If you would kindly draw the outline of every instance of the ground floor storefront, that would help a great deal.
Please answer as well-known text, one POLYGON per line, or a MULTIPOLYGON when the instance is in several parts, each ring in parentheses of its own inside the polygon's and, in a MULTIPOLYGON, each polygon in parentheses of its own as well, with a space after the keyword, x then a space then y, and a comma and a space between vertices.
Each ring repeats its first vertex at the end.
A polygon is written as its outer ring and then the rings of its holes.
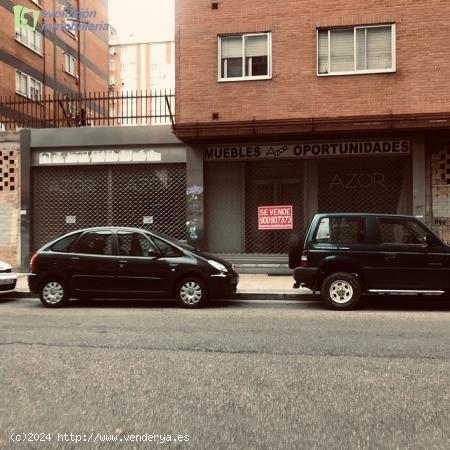
POLYGON ((94 226, 131 226, 160 231, 188 242, 196 247, 223 255, 239 265, 271 271, 275 266, 286 267, 288 235, 294 231, 302 234, 316 212, 366 212, 410 214, 422 219, 445 240, 450 240, 450 135, 443 133, 439 135, 386 133, 364 137, 349 134, 335 139, 326 138, 277 140, 273 139, 227 143, 211 142, 187 145, 177 140, 169 128, 129 127, 133 129, 25 130, 21 132, 20 151, 13 155, 20 164, 20 183, 15 183, 21 198, 14 207, 20 220, 20 240, 16 243, 21 266, 27 267, 31 253, 49 240, 75 229, 94 226))

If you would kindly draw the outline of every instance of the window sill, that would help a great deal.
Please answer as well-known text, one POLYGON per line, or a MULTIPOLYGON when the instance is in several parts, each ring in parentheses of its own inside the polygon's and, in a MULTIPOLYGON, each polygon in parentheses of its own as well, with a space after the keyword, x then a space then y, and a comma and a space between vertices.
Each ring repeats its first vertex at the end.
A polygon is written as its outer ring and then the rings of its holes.
POLYGON ((78 78, 76 74, 73 74, 64 69, 64 73, 70 76, 76 80, 78 79, 78 78))
POLYGON ((220 78, 219 77, 218 82, 222 83, 223 82, 230 82, 249 81, 269 80, 273 79, 271 75, 268 76, 248 77, 242 77, 224 78, 220 78))
POLYGON ((319 77, 326 77, 339 76, 360 75, 381 74, 391 73, 395 73, 397 68, 393 68, 393 69, 374 70, 358 71, 339 72, 329 73, 317 73, 318 78, 319 77))

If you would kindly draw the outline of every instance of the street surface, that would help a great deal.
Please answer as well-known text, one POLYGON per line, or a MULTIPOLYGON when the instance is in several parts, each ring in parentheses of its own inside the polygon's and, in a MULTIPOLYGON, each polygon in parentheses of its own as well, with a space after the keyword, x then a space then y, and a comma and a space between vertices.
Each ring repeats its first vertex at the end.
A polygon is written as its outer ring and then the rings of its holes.
POLYGON ((411 301, 385 298, 376 303, 372 301, 362 310, 347 312, 327 311, 320 302, 258 301, 218 302, 203 310, 182 310, 170 302, 128 302, 98 301, 91 303, 75 303, 64 310, 47 310, 35 299, 8 300, 0 298, 0 449, 43 448, 84 448, 307 449, 448 449, 450 424, 450 304, 433 300, 411 301), (116 443, 102 441, 117 438, 116 443))

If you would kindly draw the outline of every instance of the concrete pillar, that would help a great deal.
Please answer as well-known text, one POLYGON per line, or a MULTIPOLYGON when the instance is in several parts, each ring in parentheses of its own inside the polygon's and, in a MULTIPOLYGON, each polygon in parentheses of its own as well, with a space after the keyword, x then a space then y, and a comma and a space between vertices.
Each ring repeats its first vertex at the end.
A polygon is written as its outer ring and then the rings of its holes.
POLYGON ((20 228, 21 241, 20 248, 20 267, 22 271, 28 271, 31 254, 31 225, 30 221, 31 197, 31 149, 31 131, 28 129, 20 131, 20 184, 21 188, 20 195, 20 215, 21 213, 20 228))
POLYGON ((186 195, 186 221, 187 240, 190 245, 205 251, 206 242, 205 235, 205 227, 204 188, 203 149, 196 147, 187 147, 186 178, 187 178, 186 195))
POLYGON ((412 153, 411 157, 412 171, 412 210, 414 216, 425 221, 426 213, 426 167, 425 144, 424 136, 415 136, 412 140, 412 153))

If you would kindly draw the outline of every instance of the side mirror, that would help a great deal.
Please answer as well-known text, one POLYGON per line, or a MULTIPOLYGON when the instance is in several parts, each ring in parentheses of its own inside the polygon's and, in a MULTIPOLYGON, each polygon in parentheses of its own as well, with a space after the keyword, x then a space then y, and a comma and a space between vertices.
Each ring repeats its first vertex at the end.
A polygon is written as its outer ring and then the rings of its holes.
POLYGON ((157 251, 153 249, 149 249, 147 252, 146 256, 150 257, 159 258, 161 255, 157 251))

